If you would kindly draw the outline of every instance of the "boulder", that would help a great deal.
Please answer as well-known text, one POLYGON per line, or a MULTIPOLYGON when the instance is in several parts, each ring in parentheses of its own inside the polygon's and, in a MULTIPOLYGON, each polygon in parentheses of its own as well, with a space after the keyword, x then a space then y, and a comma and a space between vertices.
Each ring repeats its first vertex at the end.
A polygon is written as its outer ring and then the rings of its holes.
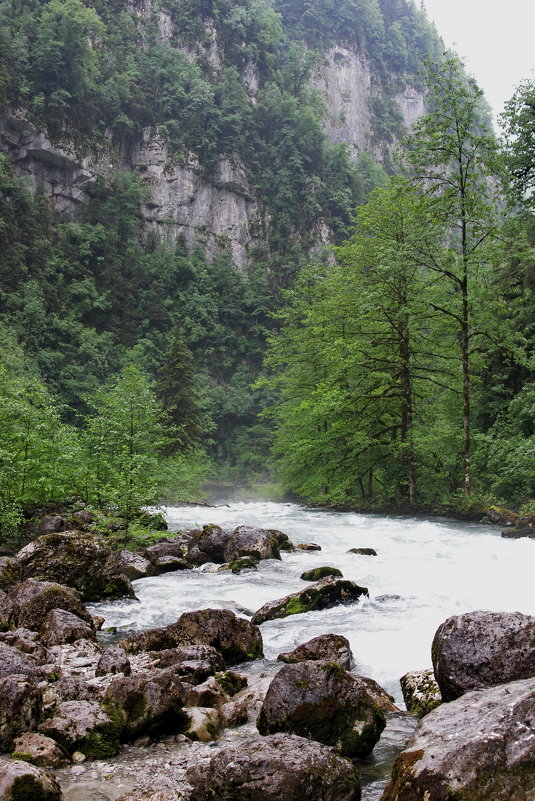
POLYGON ((42 673, 36 660, 18 649, 0 642, 0 678, 4 678, 13 675, 17 675, 34 678, 40 678, 42 673))
POLYGON ((265 621, 301 613, 329 608, 342 604, 354 603, 363 595, 368 595, 368 589, 347 580, 327 577, 297 592, 280 599, 266 603, 252 616, 251 623, 258 625, 265 621))
POLYGON ((276 801, 360 801, 360 785, 357 770, 349 761, 338 757, 327 747, 296 736, 277 734, 261 739, 252 739, 245 741, 238 747, 224 749, 215 754, 207 765, 200 765, 189 769, 185 776, 192 786, 191 801, 276 801))
POLYGON ((211 708, 205 708, 198 706, 184 709, 185 722, 183 729, 184 733, 192 740, 200 742, 208 742, 216 740, 221 730, 221 718, 217 709, 211 708))
POLYGON ((327 566, 322 566, 303 572, 301 575, 301 579, 307 581, 317 581, 328 576, 343 578, 342 572, 338 568, 327 566))
POLYGON ((61 644, 72 643, 80 639, 92 640, 96 641, 96 633, 92 619, 90 624, 76 615, 63 609, 53 609, 49 613, 40 631, 40 636, 44 644, 48 646, 61 644))
POLYGON ((305 551, 321 551, 321 546, 317 544, 313 543, 301 543, 296 546, 298 550, 305 551))
POLYGON ((153 670, 128 677, 118 676, 112 680, 105 693, 104 702, 108 710, 113 710, 114 719, 120 720, 123 739, 133 739, 142 734, 154 735, 163 731, 175 731, 182 730, 184 726, 184 715, 182 708, 185 701, 185 688, 174 667, 161 670, 153 670))
POLYGON ((14 737, 24 732, 34 729, 39 722, 42 711, 42 692, 35 682, 25 676, 14 675, 8 677, 0 678, 0 753, 11 749, 14 737))
POLYGON ((0 556, 0 589, 5 590, 9 588, 13 584, 20 580, 20 569, 16 559, 6 556, 0 556))
POLYGON ((184 665, 190 663, 194 663, 206 665, 208 672, 205 676, 213 675, 218 671, 222 671, 225 664, 222 655, 216 648, 206 645, 191 645, 149 652, 149 655, 159 669, 176 665, 184 665))
POLYGON ((226 665, 230 665, 245 661, 249 661, 263 656, 262 639, 259 628, 248 621, 238 617, 228 609, 207 609, 184 613, 178 621, 168 626, 143 632, 124 639, 118 644, 128 652, 136 653, 140 651, 161 650, 189 645, 210 645, 221 653, 226 665))
POLYGON ((25 628, 35 631, 39 631, 45 623, 50 612, 54 609, 62 609, 76 615, 92 627, 92 621, 91 617, 80 600, 78 594, 67 587, 51 582, 29 578, 11 588, 6 597, 1 603, 11 624, 21 628, 25 628))
POLYGON ((24 628, 18 628, 14 630, 0 633, 0 643, 3 643, 33 657, 38 664, 42 664, 48 661, 48 652, 44 645, 39 641, 37 632, 24 628))
POLYGON ((62 531, 65 527, 65 519, 58 514, 50 514, 44 516, 39 523, 38 530, 39 535, 46 535, 48 534, 62 531))
POLYGON ((100 658, 96 667, 95 675, 100 676, 108 674, 116 674, 121 673, 125 676, 129 676, 131 672, 131 664, 124 649, 116 647, 111 647, 104 650, 100 658))
POLYGON ((531 801, 535 795, 535 678, 531 678, 477 691, 469 692, 456 700, 438 707, 422 719, 403 752, 399 755, 394 765, 391 779, 380 801, 493 801, 531 801))
POLYGON ((381 712, 385 713, 398 712, 402 711, 394 702, 394 698, 390 695, 372 678, 362 676, 358 676, 359 681, 367 691, 369 695, 381 712))
POLYGON ((57 741, 69 755, 78 750, 88 758, 104 759, 115 755, 118 751, 120 727, 117 722, 111 718, 97 701, 66 701, 59 704, 53 717, 42 722, 38 729, 40 733, 57 741))
POLYGON ((365 547, 361 547, 359 548, 351 548, 347 553, 352 553, 358 555, 377 556, 377 552, 373 548, 365 547))
POLYGON ((230 537, 230 532, 224 530, 220 527, 214 524, 204 525, 201 531, 196 530, 189 533, 186 555, 187 560, 195 565, 199 565, 207 563, 212 563, 221 564, 230 560, 225 557, 225 550, 230 537))
POLYGON ((119 555, 110 549, 106 543, 94 534, 74 531, 47 534, 38 538, 23 548, 16 556, 23 578, 33 577, 43 581, 52 581, 77 589, 83 601, 94 601, 124 597, 136 598, 131 583, 121 571, 121 561, 119 555))
POLYGON ((309 661, 295 664, 286 664, 273 679, 267 693, 257 721, 257 728, 261 734, 285 732, 309 738, 331 746, 340 754, 351 758, 364 757, 370 754, 386 724, 385 718, 368 692, 363 682, 334 663, 309 661))
POLYGON ((188 706, 209 707, 218 707, 229 701, 230 699, 223 689, 220 683, 212 676, 203 682, 187 690, 186 697, 186 703, 188 706))
POLYGON ((229 696, 234 696, 248 686, 248 681, 247 676, 238 673, 234 671, 229 670, 215 674, 215 678, 224 691, 229 696))
POLYGON ((153 574, 153 569, 150 560, 139 554, 129 550, 125 549, 119 552, 119 563, 121 572, 131 581, 141 578, 147 577, 153 574))
POLYGON ((46 771, 24 761, 12 760, 3 764, 0 773, 0 801, 61 801, 62 795, 59 785, 53 775, 46 771))
POLYGON ((21 759, 34 765, 40 767, 56 769, 64 766, 70 762, 68 755, 64 751, 53 739, 34 732, 26 732, 15 738, 14 743, 14 751, 12 755, 12 759, 21 759))
POLYGON ((258 560, 267 559, 281 559, 279 543, 279 539, 273 531, 243 525, 237 527, 233 532, 229 539, 224 552, 224 562, 231 562, 242 557, 250 556, 258 560))
POLYGON ((289 663, 296 663, 311 660, 315 661, 320 660, 324 660, 337 663, 346 670, 350 669, 353 659, 349 642, 343 635, 325 634, 314 638, 300 645, 291 652, 282 653, 278 655, 277 660, 289 663))
POLYGON ((222 565, 218 568, 218 572, 231 572, 235 574, 245 571, 257 571, 258 560, 252 556, 244 556, 233 561, 222 565))
POLYGON ((510 528, 504 529, 501 533, 501 537, 504 538, 516 539, 523 538, 535 538, 535 528, 532 523, 529 525, 521 525, 510 528))
POLYGON ((442 703, 442 699, 439 687, 434 677, 433 670, 429 670, 415 671, 407 673, 400 679, 400 683, 406 707, 408 712, 420 718, 427 714, 442 703))
POLYGON ((176 556, 162 556, 155 560, 152 565, 153 571, 155 575, 161 575, 165 573, 181 570, 188 570, 192 569, 192 565, 184 559, 176 556))
POLYGON ((518 613, 505 613, 482 611, 476 611, 448 618, 438 629, 432 642, 432 653, 434 672, 444 701, 451 701, 468 691, 535 676, 535 617, 518 613))
POLYGON ((181 536, 175 537, 166 537, 154 544, 144 549, 143 555, 152 565, 158 559, 167 556, 173 556, 179 558, 183 558, 187 547, 187 540, 181 536))
POLYGON ((72 701, 85 700, 89 701, 94 700, 99 690, 94 686, 83 680, 72 676, 62 676, 45 690, 44 701, 47 705, 53 706, 57 706, 65 701, 72 701))

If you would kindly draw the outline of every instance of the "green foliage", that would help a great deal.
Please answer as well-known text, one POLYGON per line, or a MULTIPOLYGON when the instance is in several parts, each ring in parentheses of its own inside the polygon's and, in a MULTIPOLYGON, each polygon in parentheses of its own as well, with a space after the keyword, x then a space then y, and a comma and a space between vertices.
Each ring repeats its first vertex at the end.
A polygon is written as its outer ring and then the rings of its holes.
POLYGON ((504 158, 506 173, 515 201, 524 204, 531 209, 534 204, 535 174, 535 81, 527 80, 520 83, 513 96, 505 105, 505 110, 501 116, 501 122, 504 128, 504 158))

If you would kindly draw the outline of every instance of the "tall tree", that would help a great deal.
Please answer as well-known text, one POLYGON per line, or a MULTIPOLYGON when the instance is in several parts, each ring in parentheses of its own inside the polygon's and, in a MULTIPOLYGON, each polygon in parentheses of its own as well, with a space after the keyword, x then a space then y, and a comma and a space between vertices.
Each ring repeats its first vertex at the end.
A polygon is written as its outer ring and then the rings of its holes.
POLYGON ((510 185, 513 191, 515 200, 525 204, 529 207, 535 207, 535 80, 525 80, 518 86, 513 96, 505 105, 505 111, 501 116, 501 120, 504 127, 504 142, 505 164, 510 185))
POLYGON ((474 80, 465 74, 461 62, 455 57, 449 57, 439 64, 428 62, 426 75, 428 112, 415 126, 413 135, 409 140, 409 158, 423 187, 435 201, 435 211, 451 228, 450 258, 433 267, 452 287, 452 301, 447 307, 434 305, 458 325, 463 383, 462 395, 463 443, 463 488, 467 498, 471 493, 471 371, 470 358, 473 342, 479 333, 473 325, 473 309, 472 296, 477 286, 477 276, 483 265, 484 244, 495 230, 496 222, 493 204, 493 182, 491 178, 496 165, 495 139, 492 133, 486 105, 474 80))

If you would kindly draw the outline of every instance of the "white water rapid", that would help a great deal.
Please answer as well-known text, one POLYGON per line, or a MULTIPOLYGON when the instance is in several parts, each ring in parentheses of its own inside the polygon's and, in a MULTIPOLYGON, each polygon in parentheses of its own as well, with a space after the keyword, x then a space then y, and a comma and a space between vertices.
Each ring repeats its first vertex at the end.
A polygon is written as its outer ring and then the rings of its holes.
MULTIPOLYGON (((356 604, 269 621, 261 625, 266 660, 262 665, 266 669, 278 654, 322 633, 337 633, 348 637, 356 662, 354 672, 376 679, 404 708, 398 679, 408 671, 431 667, 430 647, 435 630, 448 616, 478 609, 535 614, 533 571, 535 541, 501 539, 500 528, 440 519, 377 516, 306 509, 294 504, 269 503, 234 503, 213 508, 195 507, 170 507, 164 510, 171 530, 185 529, 213 522, 229 530, 240 524, 279 529, 287 534, 294 544, 311 541, 321 546, 321 551, 282 553, 282 561, 262 560, 257 571, 235 575, 225 572, 182 571, 133 582, 140 603, 131 600, 95 605, 92 609, 106 618, 105 626, 145 629, 172 623, 186 610, 229 607, 239 614, 251 614, 267 601, 279 598, 306 586, 299 576, 306 569, 327 565, 339 568, 345 577, 369 589, 369 598, 356 604), (372 547, 378 552, 376 557, 347 553, 353 547, 372 547)), ((396 721, 383 749, 400 748, 408 726, 396 721)), ((363 792, 363 799, 378 799, 384 781, 374 781, 374 769, 370 766, 368 790, 363 792)), ((376 745, 375 762, 381 762, 381 751, 376 745)))

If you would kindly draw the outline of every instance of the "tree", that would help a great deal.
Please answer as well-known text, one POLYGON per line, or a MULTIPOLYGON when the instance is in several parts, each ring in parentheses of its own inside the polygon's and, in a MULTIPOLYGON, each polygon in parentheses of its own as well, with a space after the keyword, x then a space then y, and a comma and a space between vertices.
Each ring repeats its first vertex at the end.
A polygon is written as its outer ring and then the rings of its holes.
POLYGON ((449 57, 439 64, 428 63, 426 78, 428 90, 427 103, 430 111, 416 123, 409 145, 408 157, 416 171, 417 178, 429 196, 434 198, 435 212, 450 228, 449 257, 432 267, 451 287, 451 302, 446 306, 435 305, 435 309, 445 314, 458 325, 463 385, 462 389, 463 449, 463 488, 467 498, 471 493, 471 368, 470 359, 475 340, 480 333, 473 324, 474 294, 477 290, 478 273, 484 266, 479 254, 484 252, 483 245, 496 229, 496 217, 493 202, 493 170, 496 166, 495 145, 481 91, 472 78, 465 76, 461 62, 455 57, 449 57))
POLYGON ((505 111, 500 117, 505 130, 503 143, 505 158, 505 164, 510 184, 515 200, 533 208, 535 203, 535 80, 526 80, 518 86, 514 95, 505 105, 505 111))

